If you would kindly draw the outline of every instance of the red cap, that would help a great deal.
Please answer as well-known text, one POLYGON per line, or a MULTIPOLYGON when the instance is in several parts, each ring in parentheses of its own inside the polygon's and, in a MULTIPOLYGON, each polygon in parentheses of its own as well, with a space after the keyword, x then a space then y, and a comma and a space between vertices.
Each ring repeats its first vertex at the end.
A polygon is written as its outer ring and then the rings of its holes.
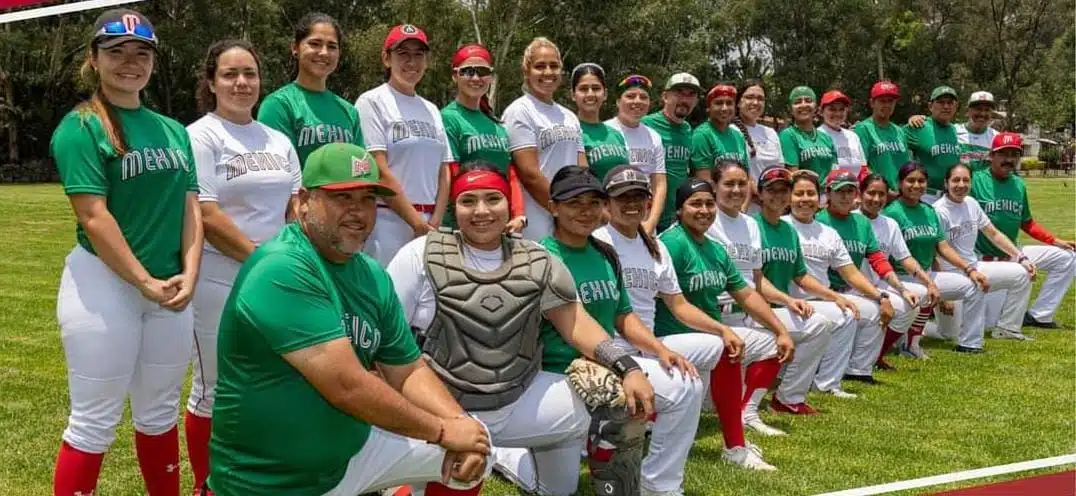
POLYGON ((402 24, 394 27, 389 32, 384 43, 384 50, 388 51, 394 48, 403 41, 414 39, 419 41, 428 48, 429 46, 425 32, 412 24, 402 24))
POLYGON ((870 98, 873 99, 879 98, 885 96, 889 96, 899 98, 900 96, 900 90, 898 85, 889 81, 878 81, 871 87, 870 98))
POLYGON ((477 57, 483 59, 484 61, 492 66, 493 62, 492 54, 483 46, 479 44, 468 44, 459 48, 453 56, 451 60, 452 66, 454 68, 458 67, 465 61, 470 58, 477 57))
POLYGON ((1005 149, 1013 149, 1022 150, 1022 138, 1018 133, 1008 132, 1002 132, 995 136, 992 142, 991 151, 997 151, 1005 149))
POLYGON ((823 94, 821 101, 821 106, 823 107, 833 103, 842 102, 846 105, 851 105, 851 101, 850 98, 839 90, 830 90, 823 94))

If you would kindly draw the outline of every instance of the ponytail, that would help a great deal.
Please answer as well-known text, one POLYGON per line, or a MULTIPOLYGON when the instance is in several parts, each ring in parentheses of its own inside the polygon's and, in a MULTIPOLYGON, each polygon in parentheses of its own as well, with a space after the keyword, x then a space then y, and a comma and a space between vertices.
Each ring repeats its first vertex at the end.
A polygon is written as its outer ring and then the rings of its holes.
POLYGON ((749 155, 752 159, 756 157, 756 146, 744 122, 738 114, 732 121, 732 124, 736 126, 741 132, 748 147, 749 155))
POLYGON ((495 123, 500 124, 501 120, 497 118, 494 114, 493 109, 489 101, 488 95, 484 94, 480 97, 479 106, 479 110, 491 120, 495 123))
POLYGON ((656 262, 661 262, 661 254, 656 240, 640 225, 638 228, 638 233, 645 245, 649 253, 656 262))
POLYGON ((92 114, 98 118, 109 142, 118 156, 127 154, 128 148, 124 133, 118 116, 106 97, 101 90, 97 73, 90 61, 92 56, 88 54, 80 69, 79 73, 83 83, 87 86, 93 88, 92 97, 76 106, 77 110, 84 116, 92 114))

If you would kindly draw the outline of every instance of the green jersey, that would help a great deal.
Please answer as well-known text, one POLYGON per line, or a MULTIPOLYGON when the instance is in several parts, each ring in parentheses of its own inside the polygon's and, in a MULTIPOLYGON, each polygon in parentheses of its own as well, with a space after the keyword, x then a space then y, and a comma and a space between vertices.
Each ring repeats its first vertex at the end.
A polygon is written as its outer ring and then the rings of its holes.
MULTIPOLYGON (((939 218, 933 207, 922 202, 917 203, 914 207, 907 206, 901 199, 892 202, 881 212, 896 221, 911 255, 924 270, 929 270, 936 256, 937 244, 945 238, 945 234, 941 229, 939 218)), ((902 265, 890 256, 890 262, 898 274, 907 274, 902 265)))
POLYGON ((651 128, 661 137, 665 152, 665 158, 667 189, 666 202, 659 220, 658 231, 662 231, 675 221, 675 193, 677 189, 688 177, 691 154, 692 131, 690 125, 686 121, 676 124, 669 121, 661 110, 641 118, 641 122, 651 128))
POLYGON ((944 178, 950 168, 959 163, 961 159, 962 149, 955 125, 950 124, 944 125, 938 123, 932 118, 928 118, 921 128, 906 126, 905 131, 908 149, 916 160, 923 164, 927 172, 928 178, 928 194, 939 195, 944 185, 944 178))
MULTIPOLYGON (((973 172, 969 196, 976 199, 992 224, 1015 244, 1022 225, 1033 219, 1028 199, 1026 185, 1020 176, 1013 174, 1001 181, 992 175, 989 169, 973 172)), ((1008 255, 980 232, 976 241, 975 250, 985 256, 999 257, 1008 255)))
POLYGON ((370 433, 370 425, 332 406, 282 355, 341 338, 348 339, 364 368, 372 370, 376 362, 391 365, 408 365, 421 357, 390 278, 377 262, 361 252, 342 264, 332 263, 321 257, 297 223, 292 223, 260 247, 245 261, 221 314, 218 343, 218 381, 210 447, 212 463, 209 485, 215 494, 223 496, 250 495, 312 496, 324 494, 340 482, 351 458, 361 451, 370 433))
MULTIPOLYGON (((575 280, 578 298, 589 315, 612 337, 616 331, 616 320, 618 316, 632 311, 630 296, 626 290, 621 279, 608 259, 589 242, 584 248, 576 248, 564 244, 549 235, 540 242, 552 255, 562 260, 575 280)), ((541 339, 543 346, 543 370, 563 375, 571 361, 581 356, 579 352, 568 344, 549 321, 542 320, 541 339)))
MULTIPOLYGON (((509 168, 512 158, 508 150, 508 135, 505 127, 480 111, 468 108, 453 101, 440 110, 449 145, 455 160, 461 164, 474 160, 481 160, 494 166, 508 178, 509 168)), ((453 202, 449 202, 441 224, 454 229, 458 228, 456 221, 453 202)))
POLYGON ((257 118, 261 122, 284 133, 292 142, 296 149, 301 165, 305 167, 306 158, 312 151, 325 144, 335 142, 344 142, 364 146, 364 142, 358 113, 354 106, 330 91, 312 91, 304 88, 295 82, 290 82, 267 96, 260 105, 257 118))
MULTIPOLYGON (((832 215, 828 210, 824 209, 816 213, 816 220, 821 223, 832 227, 840 236, 844 245, 856 269, 861 268, 867 255, 880 251, 879 245, 870 221, 862 213, 852 212, 846 217, 842 218, 832 215)), ((830 269, 828 273, 832 288, 843 288, 849 286, 836 271, 830 269)))
POLYGON ((907 147, 904 129, 892 123, 880 126, 872 117, 858 122, 854 127, 854 131, 859 138, 866 157, 868 168, 873 172, 879 174, 885 178, 888 188, 892 190, 899 190, 898 172, 900 167, 911 159, 911 155, 907 147))
POLYGON ((604 179, 605 174, 616 166, 630 163, 630 152, 627 146, 625 138, 621 132, 604 123, 593 124, 580 121, 588 167, 600 179, 604 179))
POLYGON ((745 140, 741 132, 733 126, 729 125, 723 131, 716 128, 709 120, 695 128, 692 137, 691 170, 708 170, 713 168, 718 162, 726 160, 735 160, 748 167, 750 162, 745 140))
POLYGON ((792 226, 787 222, 779 219, 776 224, 771 224, 761 213, 757 213, 755 217, 760 228, 762 247, 761 255, 762 261, 762 274, 774 287, 783 292, 788 293, 795 279, 806 275, 808 271, 803 255, 799 236, 792 226))
MULTIPOLYGON (((722 245, 706 237, 700 242, 695 240, 679 223, 661 233, 660 239, 667 247, 680 286, 686 299, 713 319, 721 321, 721 313, 718 296, 726 292, 733 293, 748 286, 722 245)), ((694 330, 677 319, 661 299, 658 299, 654 326, 656 335, 661 336, 694 332, 694 330)))
MULTIPOLYGON (((130 109, 112 107, 125 138, 128 152, 121 156, 112 146, 97 115, 81 110, 72 110, 63 118, 53 134, 50 145, 50 152, 56 163, 66 195, 87 194, 105 197, 106 207, 117 223, 126 242, 139 262, 153 278, 167 279, 183 271, 182 234, 185 218, 185 205, 187 193, 200 191, 189 135, 181 124, 146 108, 130 109)), ((91 253, 97 254, 82 225, 75 226, 77 243, 91 253)))
POLYGON ((789 167, 811 170, 819 175, 819 184, 822 184, 832 168, 837 164, 838 155, 831 137, 821 130, 815 129, 808 133, 803 131, 794 125, 790 125, 779 133, 779 139, 785 164, 789 167))

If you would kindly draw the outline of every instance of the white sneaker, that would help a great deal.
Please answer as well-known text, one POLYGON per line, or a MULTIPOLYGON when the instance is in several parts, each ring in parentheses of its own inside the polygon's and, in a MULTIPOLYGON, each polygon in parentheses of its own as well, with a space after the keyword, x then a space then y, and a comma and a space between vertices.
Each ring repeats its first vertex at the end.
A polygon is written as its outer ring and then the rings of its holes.
POLYGON ((753 444, 747 443, 747 445, 723 450, 722 458, 731 463, 747 469, 763 471, 776 471, 777 468, 765 462, 761 456, 761 450, 753 444))
POLYGON ((1021 332, 1013 331, 1001 328, 994 328, 991 332, 991 336, 996 339, 1001 339, 1025 341, 1034 341, 1032 337, 1026 335, 1021 332))
POLYGON ((663 492, 650 490, 644 487, 640 487, 640 496, 684 496, 684 492, 682 490, 668 491, 663 492))
POLYGON ((759 418, 755 418, 753 419, 744 421, 744 425, 765 436, 784 436, 788 434, 781 430, 768 425, 759 418))
POLYGON ((901 355, 915 359, 924 360, 929 360, 930 358, 923 350, 919 343, 917 341, 913 344, 911 344, 901 349, 901 355))
POLYGON ((843 389, 838 389, 840 388, 828 391, 827 393, 832 395, 838 398, 845 399, 853 399, 858 397, 856 394, 847 392, 842 390, 843 389))

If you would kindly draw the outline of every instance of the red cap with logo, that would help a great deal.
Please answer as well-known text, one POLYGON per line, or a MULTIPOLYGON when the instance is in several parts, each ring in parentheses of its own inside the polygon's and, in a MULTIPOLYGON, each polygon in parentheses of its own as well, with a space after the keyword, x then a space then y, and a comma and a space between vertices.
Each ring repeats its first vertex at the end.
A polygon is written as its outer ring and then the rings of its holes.
POLYGON ((991 151, 998 151, 1006 149, 1013 149, 1022 150, 1022 138, 1019 133, 1007 132, 1002 132, 995 136, 992 142, 991 151))
POLYGON ((427 37, 424 31, 413 25, 409 24, 402 24, 394 27, 389 31, 384 43, 384 50, 388 51, 394 48, 401 43, 408 40, 419 40, 427 49, 429 46, 427 37))
POLYGON ((851 101, 849 97, 839 90, 830 90, 823 94, 821 101, 821 106, 823 107, 833 103, 842 102, 846 105, 851 105, 851 101))
POLYGON ((898 98, 900 97, 900 91, 899 86, 892 82, 888 81, 878 81, 871 87, 870 98, 874 99, 887 96, 898 98))

